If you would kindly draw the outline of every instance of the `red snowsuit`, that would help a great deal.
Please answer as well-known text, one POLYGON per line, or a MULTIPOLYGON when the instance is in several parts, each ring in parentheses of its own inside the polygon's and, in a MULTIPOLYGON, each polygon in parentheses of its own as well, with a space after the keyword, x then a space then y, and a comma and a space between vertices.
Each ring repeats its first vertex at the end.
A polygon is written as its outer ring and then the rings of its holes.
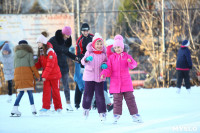
POLYGON ((41 67, 43 68, 42 77, 46 79, 43 84, 43 106, 42 108, 46 109, 50 109, 51 90, 52 87, 52 96, 55 109, 55 110, 60 109, 62 109, 62 106, 60 94, 60 81, 61 75, 60 68, 59 68, 56 54, 52 48, 52 47, 51 43, 48 42, 47 44, 48 48, 47 52, 47 56, 45 56, 41 55, 38 60, 38 61, 35 65, 37 69, 41 68, 41 67))

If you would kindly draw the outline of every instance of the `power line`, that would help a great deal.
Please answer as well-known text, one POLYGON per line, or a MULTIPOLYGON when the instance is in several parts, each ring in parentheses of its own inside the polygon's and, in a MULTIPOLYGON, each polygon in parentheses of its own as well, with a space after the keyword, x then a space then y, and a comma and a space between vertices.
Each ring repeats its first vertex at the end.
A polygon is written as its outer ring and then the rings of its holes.
MULTIPOLYGON (((116 10, 114 11, 80 11, 80 13, 109 13, 124 12, 162 12, 162 10, 116 10)), ((200 10, 200 8, 189 8, 179 9, 175 8, 173 9, 165 9, 164 8, 165 12, 173 11, 177 11, 192 10, 200 10)))

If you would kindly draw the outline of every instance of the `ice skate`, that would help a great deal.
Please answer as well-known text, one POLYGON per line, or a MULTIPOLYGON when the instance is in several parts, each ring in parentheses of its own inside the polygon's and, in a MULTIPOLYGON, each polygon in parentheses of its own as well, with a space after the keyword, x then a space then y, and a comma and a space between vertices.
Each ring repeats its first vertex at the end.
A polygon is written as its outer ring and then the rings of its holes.
POLYGON ((106 121, 106 113, 100 113, 99 116, 100 116, 100 120, 103 122, 106 121))
POLYGON ((107 105, 107 110, 109 113, 112 109, 113 111, 113 104, 111 103, 107 105))
POLYGON ((62 109, 57 109, 56 111, 57 113, 61 113, 62 111, 62 109))
POLYGON ((12 95, 9 95, 7 101, 9 103, 13 102, 12 101, 12 95))
POLYGON ((191 89, 187 89, 188 94, 192 93, 191 92, 191 89))
POLYGON ((142 123, 143 122, 141 116, 138 114, 134 114, 136 115, 132 115, 133 121, 133 122, 142 123))
POLYGON ((20 117, 21 116, 21 112, 18 111, 18 106, 14 106, 11 112, 11 117, 20 117))
POLYGON ((89 115, 89 109, 84 109, 83 115, 85 119, 87 119, 89 115))
POLYGON ((73 109, 71 105, 72 104, 67 104, 67 106, 66 110, 69 111, 73 111, 73 109))
POLYGON ((179 94, 180 94, 181 90, 182 89, 178 88, 177 89, 176 93, 179 94))
POLYGON ((9 95, 8 98, 7 102, 10 103, 12 102, 12 95, 9 95))
POLYGON ((39 110, 40 114, 48 114, 49 110, 44 108, 43 107, 40 111, 39 110))
POLYGON ((50 106, 50 111, 52 112, 56 111, 55 110, 53 102, 50 106))
POLYGON ((118 121, 120 117, 120 115, 116 114, 114 114, 114 120, 113 124, 117 124, 118 121))
POLYGON ((35 115, 37 114, 37 112, 35 108, 35 107, 34 103, 33 105, 31 105, 32 114, 35 115))

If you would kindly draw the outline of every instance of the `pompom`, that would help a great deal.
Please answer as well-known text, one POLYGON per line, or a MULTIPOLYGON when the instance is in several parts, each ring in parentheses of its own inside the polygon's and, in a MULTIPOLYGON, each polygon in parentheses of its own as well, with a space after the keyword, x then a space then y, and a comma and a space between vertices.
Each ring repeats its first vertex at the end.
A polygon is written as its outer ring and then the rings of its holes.
POLYGON ((114 38, 114 40, 123 40, 123 37, 120 35, 116 35, 114 38))
POLYGON ((106 45, 109 46, 114 44, 114 40, 113 39, 109 39, 107 40, 106 41, 106 45))
POLYGON ((102 37, 99 33, 95 33, 94 38, 93 36, 93 41, 97 39, 98 38, 102 39, 102 37))

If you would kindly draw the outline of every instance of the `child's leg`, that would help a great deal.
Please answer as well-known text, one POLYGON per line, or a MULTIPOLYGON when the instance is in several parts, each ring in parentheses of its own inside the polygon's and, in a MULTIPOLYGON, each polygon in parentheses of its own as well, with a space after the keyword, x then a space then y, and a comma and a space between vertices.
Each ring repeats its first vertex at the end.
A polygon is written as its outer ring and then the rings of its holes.
POLYGON ((91 106, 95 108, 96 110, 96 102, 95 99, 96 101, 95 97, 95 93, 94 93, 91 104, 91 106))
POLYGON ((8 95, 12 95, 12 80, 8 80, 8 95))
POLYGON ((51 93, 51 85, 49 80, 47 80, 43 82, 43 99, 42 97, 43 104, 42 108, 46 109, 50 109, 50 105, 51 93))
POLYGON ((107 92, 104 90, 104 94, 105 100, 106 105, 110 104, 111 102, 107 92))
POLYGON ((69 86, 68 79, 69 74, 67 72, 66 74, 62 74, 62 80, 64 91, 65 96, 67 104, 70 104, 70 90, 69 86))
POLYGON ((182 71, 178 70, 177 71, 177 88, 181 88, 183 78, 183 74, 182 71))
POLYGON ((19 106, 20 101, 24 93, 24 91, 20 91, 18 95, 17 96, 16 100, 14 104, 14 106, 19 106))
POLYGON ((124 97, 126 101, 126 103, 128 107, 130 114, 131 115, 138 114, 138 110, 135 100, 135 96, 134 98, 133 92, 124 92, 124 97))
POLYGON ((190 80, 189 71, 183 71, 184 75, 184 80, 186 88, 186 89, 190 89, 190 80))
POLYGON ((81 100, 82 96, 82 92, 80 91, 77 83, 76 82, 75 95, 74 99, 75 103, 75 107, 78 108, 80 107, 81 100))
POLYGON ((106 111, 106 107, 104 94, 104 90, 103 85, 104 87, 104 82, 99 82, 101 83, 95 82, 95 95, 96 103, 98 111, 98 113, 105 113, 106 111))
POLYGON ((115 93, 113 94, 114 98, 114 105, 113 114, 121 115, 122 113, 122 106, 123 94, 121 93, 115 93))
POLYGON ((32 90, 28 90, 27 92, 29 97, 30 105, 33 105, 34 104, 34 100, 32 92, 32 90))
POLYGON ((62 109, 62 106, 60 94, 60 80, 58 79, 56 80, 50 80, 52 88, 52 96, 55 109, 55 110, 60 109, 62 109))
POLYGON ((85 89, 83 99, 83 104, 82 104, 84 109, 89 109, 91 107, 91 103, 94 93, 95 86, 95 82, 93 81, 85 81, 85 89))

